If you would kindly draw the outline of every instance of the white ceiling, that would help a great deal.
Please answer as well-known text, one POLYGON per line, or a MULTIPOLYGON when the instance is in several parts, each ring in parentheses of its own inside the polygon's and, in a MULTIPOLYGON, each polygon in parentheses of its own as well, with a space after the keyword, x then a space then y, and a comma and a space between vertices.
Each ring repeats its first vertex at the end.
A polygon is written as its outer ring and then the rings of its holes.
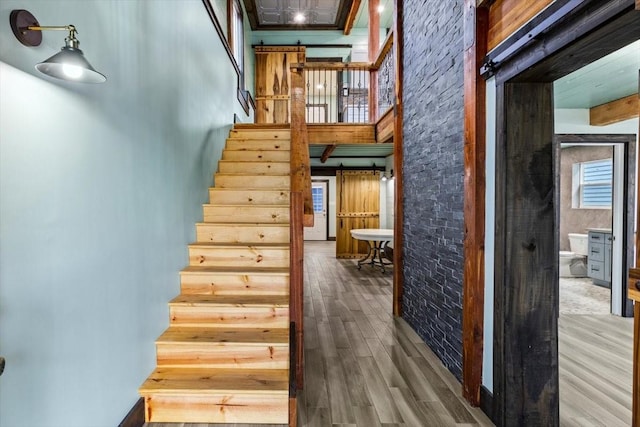
POLYGON ((589 108, 609 102, 638 92, 640 63, 640 40, 633 43, 558 80, 554 84, 555 108, 589 108))

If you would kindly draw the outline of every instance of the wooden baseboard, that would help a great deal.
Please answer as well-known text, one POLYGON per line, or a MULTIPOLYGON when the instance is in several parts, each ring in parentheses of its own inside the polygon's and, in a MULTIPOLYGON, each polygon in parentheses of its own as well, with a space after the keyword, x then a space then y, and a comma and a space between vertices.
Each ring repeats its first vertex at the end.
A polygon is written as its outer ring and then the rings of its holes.
POLYGON ((336 241, 336 237, 334 236, 333 237, 329 237, 328 236, 327 241, 336 241))
POLYGON ((493 394, 485 387, 481 385, 480 392, 480 407, 482 411, 486 414, 489 419, 495 422, 493 414, 493 394))
POLYGON ((141 427, 145 424, 144 406, 144 401, 141 397, 135 404, 119 425, 118 427, 141 427))

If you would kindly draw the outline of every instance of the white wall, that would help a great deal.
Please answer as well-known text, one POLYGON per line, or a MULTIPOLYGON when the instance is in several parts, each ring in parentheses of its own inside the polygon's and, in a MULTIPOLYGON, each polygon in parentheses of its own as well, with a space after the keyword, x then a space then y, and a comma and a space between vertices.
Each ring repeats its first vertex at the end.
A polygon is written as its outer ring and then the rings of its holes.
POLYGON ((6 357, 6 369, 0 380, 0 426, 117 426, 138 398, 137 389, 155 365, 154 340, 168 324, 168 301, 179 292, 179 270, 187 264, 187 244, 194 239, 194 223, 202 218, 201 208, 234 114, 246 117, 235 98, 236 76, 200 0, 165 0, 158 2, 131 0, 38 1, 34 0, 1 0, 0 11, 0 191, 0 355, 6 357), (41 47, 23 47, 13 36, 8 24, 11 9, 28 8, 43 25, 75 24, 86 57, 109 78, 103 85, 82 85, 51 79, 36 72, 33 65, 56 53, 63 44, 64 33, 46 32, 41 47))
MULTIPOLYGON (((396 179, 388 179, 387 181, 382 183, 385 188, 386 186, 386 195, 383 203, 386 207, 386 221, 383 223, 381 220, 381 228, 394 229, 395 207, 395 200, 394 196, 395 192, 395 187, 396 179)), ((395 156, 391 155, 386 158, 385 167, 385 171, 387 174, 387 176, 391 176, 391 173, 393 170, 395 176, 395 172, 393 169, 394 161, 394 157, 395 156)))
MULTIPOLYGON (((485 241, 485 296, 484 319, 484 338, 482 383, 489 391, 493 391, 493 326, 494 304, 494 239, 495 207, 495 116, 488 112, 487 117, 486 159, 486 196, 485 241)), ((555 109, 554 114, 555 134, 638 134, 639 122, 637 118, 606 126, 589 126, 589 109, 555 109)), ((495 78, 487 81, 487 112, 496 111, 495 84, 495 78)))

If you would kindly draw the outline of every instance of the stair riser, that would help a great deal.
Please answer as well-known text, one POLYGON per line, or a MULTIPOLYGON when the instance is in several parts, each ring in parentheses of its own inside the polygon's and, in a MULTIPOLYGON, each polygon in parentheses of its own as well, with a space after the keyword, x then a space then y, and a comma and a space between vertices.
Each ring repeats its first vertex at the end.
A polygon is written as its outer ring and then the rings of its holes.
POLYGON ((231 248, 227 247, 217 248, 189 247, 189 261, 191 266, 230 267, 289 267, 289 249, 275 249, 251 247, 245 248, 231 248))
POLYGON ((233 275, 229 274, 225 275, 213 273, 201 274, 181 273, 181 293, 186 294, 217 295, 238 295, 242 294, 251 295, 288 295, 289 291, 289 275, 233 275))
POLYGON ((259 394, 212 394, 210 395, 157 395, 145 397, 145 422, 178 423, 255 423, 288 424, 288 398, 286 394, 274 396, 259 394))
POLYGON ((289 206, 290 200, 290 192, 282 190, 252 190, 230 189, 220 189, 212 188, 209 190, 210 204, 237 205, 284 205, 289 206))
POLYGON ((254 162, 267 161, 290 162, 290 152, 287 150, 224 150, 222 156, 222 160, 239 161, 252 161, 254 162))
POLYGON ((287 175, 280 176, 256 175, 226 175, 217 173, 214 178, 215 188, 250 189, 267 189, 271 190, 275 189, 288 191, 290 188, 290 177, 287 175))
POLYGON ((263 174, 290 174, 290 164, 287 162, 251 162, 221 161, 219 164, 218 169, 220 173, 241 173, 250 174, 254 173, 263 174))
POLYGON ((243 130, 231 130, 229 135, 231 139, 246 139, 277 140, 290 139, 291 135, 291 130, 251 130, 245 129, 243 130))
POLYGON ((203 242, 230 243, 288 243, 290 234, 288 225, 280 226, 261 226, 257 225, 235 226, 227 226, 215 224, 198 224, 196 227, 196 242, 203 242))
POLYGON ((290 141, 286 140, 277 141, 271 140, 227 139, 225 149, 228 150, 253 151, 258 150, 263 150, 280 151, 289 153, 290 149, 290 141))
POLYGON ((288 207, 253 207, 249 206, 245 207, 233 207, 205 205, 203 209, 204 213, 204 221, 214 223, 250 223, 285 224, 289 224, 290 213, 288 207))
POLYGON ((183 367, 216 368, 275 369, 287 369, 289 365, 289 349, 287 345, 245 345, 237 343, 213 344, 177 343, 159 343, 156 345, 157 351, 157 363, 159 367, 183 367))
POLYGON ((235 328, 284 328, 289 327, 289 311, 288 307, 246 307, 240 306, 234 307, 170 305, 170 324, 178 326, 201 326, 235 328))

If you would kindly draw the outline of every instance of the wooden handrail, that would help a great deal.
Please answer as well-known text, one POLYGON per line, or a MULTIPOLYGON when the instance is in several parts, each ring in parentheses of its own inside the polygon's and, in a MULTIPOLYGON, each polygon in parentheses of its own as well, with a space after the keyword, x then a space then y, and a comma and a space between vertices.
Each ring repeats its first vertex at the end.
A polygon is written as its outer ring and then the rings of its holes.
POLYGON ((378 70, 380 67, 383 61, 387 55, 391 50, 393 43, 394 38, 393 36, 393 32, 389 32, 379 53, 376 60, 372 65, 372 70, 378 70))
POLYGON ((291 192, 290 223, 290 291, 289 301, 290 320, 295 326, 295 338, 294 343, 295 347, 295 379, 297 389, 302 389, 304 384, 303 371, 303 288, 304 245, 303 234, 304 229, 303 222, 303 205, 304 201, 302 192, 301 191, 291 192))
POLYGON ((362 69, 371 70, 373 64, 368 62, 351 62, 347 63, 337 62, 306 62, 304 63, 291 64, 291 69, 310 69, 334 70, 357 69, 362 69))

